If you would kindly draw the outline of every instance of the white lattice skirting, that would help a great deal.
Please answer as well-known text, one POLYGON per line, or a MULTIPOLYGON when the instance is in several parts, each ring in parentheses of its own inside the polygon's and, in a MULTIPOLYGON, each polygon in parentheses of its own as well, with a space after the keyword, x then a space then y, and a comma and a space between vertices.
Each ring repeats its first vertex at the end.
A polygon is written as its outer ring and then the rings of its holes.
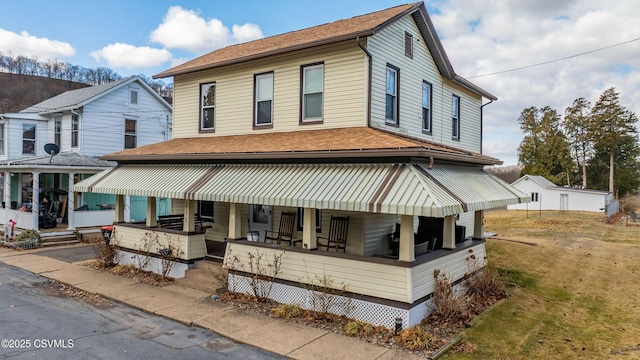
MULTIPOLYGON (((120 250, 118 252, 118 263, 122 265, 127 265, 131 264, 137 267, 147 261, 143 259, 144 255, 134 253, 120 250)), ((170 277, 177 278, 181 278, 185 277, 185 273, 191 266, 187 264, 179 262, 173 262, 173 266, 168 275, 170 277)), ((162 262, 160 258, 153 257, 149 257, 149 262, 144 270, 150 271, 158 274, 162 274, 162 262)))
MULTIPOLYGON (((281 283, 261 281, 256 286, 264 294, 270 293, 267 297, 279 303, 286 304, 293 304, 309 310, 320 311, 324 309, 331 313, 346 316, 350 318, 389 328, 395 328, 395 318, 402 318, 403 327, 407 328, 418 324, 431 313, 432 298, 410 309, 404 309, 387 305, 341 296, 331 295, 281 283), (271 290, 267 287, 271 284, 271 290)), ((250 278, 245 276, 229 274, 229 290, 254 295, 250 278)), ((454 286, 458 291, 461 284, 454 286)))

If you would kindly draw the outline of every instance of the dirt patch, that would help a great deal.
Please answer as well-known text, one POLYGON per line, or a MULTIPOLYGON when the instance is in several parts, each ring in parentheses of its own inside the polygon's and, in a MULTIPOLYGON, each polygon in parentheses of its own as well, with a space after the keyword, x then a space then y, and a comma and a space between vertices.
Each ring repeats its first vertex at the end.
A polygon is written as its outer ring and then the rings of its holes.
POLYGON ((135 280, 135 281, 160 287, 173 284, 176 279, 169 277, 164 277, 150 271, 144 271, 136 268, 133 264, 125 265, 116 265, 110 268, 106 268, 100 264, 97 260, 92 260, 84 263, 82 265, 98 270, 105 271, 117 275, 126 277, 135 280))
POLYGON ((45 290, 48 295, 56 296, 66 298, 80 299, 91 305, 103 308, 107 308, 113 305, 111 301, 97 294, 87 292, 65 284, 63 284, 55 280, 48 280, 41 283, 37 283, 37 285, 45 290))

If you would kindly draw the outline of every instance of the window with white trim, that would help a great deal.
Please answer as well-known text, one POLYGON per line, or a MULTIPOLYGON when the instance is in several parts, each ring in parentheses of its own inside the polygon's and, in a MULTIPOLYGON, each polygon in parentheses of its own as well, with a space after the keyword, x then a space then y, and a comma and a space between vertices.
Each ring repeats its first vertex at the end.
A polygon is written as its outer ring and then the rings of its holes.
POLYGON ((54 143, 60 147, 61 147, 61 136, 62 120, 62 116, 55 116, 54 121, 54 128, 55 126, 54 133, 54 143))
POLYGON ((423 81, 422 88, 422 129, 424 133, 432 133, 432 111, 431 107, 432 99, 432 92, 431 94, 432 85, 425 81, 423 81))
POLYGON ((456 140, 460 140, 460 97, 452 94, 452 139, 456 140))
POLYGON ((138 103, 138 90, 131 89, 130 92, 130 105, 137 105, 138 103))
POLYGON ((255 75, 254 112, 254 126, 258 126, 273 125, 273 93, 274 73, 269 73, 255 75))
POLYGON ((215 130, 215 108, 216 86, 216 82, 201 84, 200 96, 201 100, 200 130, 215 130))
POLYGON ((301 67, 302 76, 301 93, 301 122, 314 122, 323 120, 323 108, 324 64, 318 64, 314 65, 306 65, 301 67))
POLYGON ((75 148, 79 146, 79 115, 73 114, 72 114, 71 135, 71 146, 75 148))
POLYGON ((537 192, 532 192, 531 195, 531 201, 534 202, 538 202, 539 200, 539 193, 537 192))
POLYGON ((124 145, 124 149, 131 149, 137 147, 137 121, 130 119, 125 119, 124 145))
POLYGON ((399 69, 391 65, 387 65, 386 70, 386 89, 385 112, 385 119, 387 124, 399 125, 398 109, 399 77, 399 69))
POLYGON ((5 141, 5 133, 4 128, 5 130, 5 126, 4 124, 0 124, 0 155, 4 155, 5 141))
POLYGON ((22 132, 22 154, 30 154, 32 155, 36 153, 36 124, 23 124, 22 127, 23 131, 22 132))

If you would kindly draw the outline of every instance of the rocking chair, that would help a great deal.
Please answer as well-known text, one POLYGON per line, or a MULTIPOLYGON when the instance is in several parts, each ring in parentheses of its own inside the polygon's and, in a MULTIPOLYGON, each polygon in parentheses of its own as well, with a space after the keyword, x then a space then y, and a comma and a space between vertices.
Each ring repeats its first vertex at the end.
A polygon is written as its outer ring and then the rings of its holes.
POLYGON ((265 230, 265 242, 268 240, 279 245, 283 242, 289 242, 290 245, 295 245, 296 242, 300 242, 303 240, 293 240, 293 236, 296 216, 296 212, 283 212, 280 219, 279 229, 278 232, 271 231, 265 230), (276 235, 268 236, 269 233, 276 235))
POLYGON ((348 233, 348 227, 349 217, 337 217, 331 216, 328 238, 317 236, 317 248, 325 248, 326 251, 329 251, 329 249, 333 249, 337 252, 341 250, 346 253, 346 245, 348 233))

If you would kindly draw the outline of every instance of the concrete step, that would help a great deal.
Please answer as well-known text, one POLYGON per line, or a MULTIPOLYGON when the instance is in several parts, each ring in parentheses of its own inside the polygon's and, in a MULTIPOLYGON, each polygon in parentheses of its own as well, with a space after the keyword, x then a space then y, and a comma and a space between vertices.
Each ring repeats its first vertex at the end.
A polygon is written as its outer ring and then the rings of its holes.
POLYGON ((55 241, 41 242, 41 246, 44 247, 48 247, 61 246, 75 244, 80 243, 80 241, 76 240, 68 240, 66 241, 55 241))
POLYGON ((75 240, 73 241, 79 242, 76 237, 75 234, 64 234, 66 235, 45 236, 41 236, 40 241, 41 239, 41 243, 52 243, 64 241, 70 241, 75 240))
POLYGON ((184 278, 176 279, 176 285, 179 285, 203 291, 210 293, 214 293, 223 286, 216 276, 219 272, 221 268, 220 264, 205 261, 203 262, 196 262, 194 268, 186 271, 184 278))

